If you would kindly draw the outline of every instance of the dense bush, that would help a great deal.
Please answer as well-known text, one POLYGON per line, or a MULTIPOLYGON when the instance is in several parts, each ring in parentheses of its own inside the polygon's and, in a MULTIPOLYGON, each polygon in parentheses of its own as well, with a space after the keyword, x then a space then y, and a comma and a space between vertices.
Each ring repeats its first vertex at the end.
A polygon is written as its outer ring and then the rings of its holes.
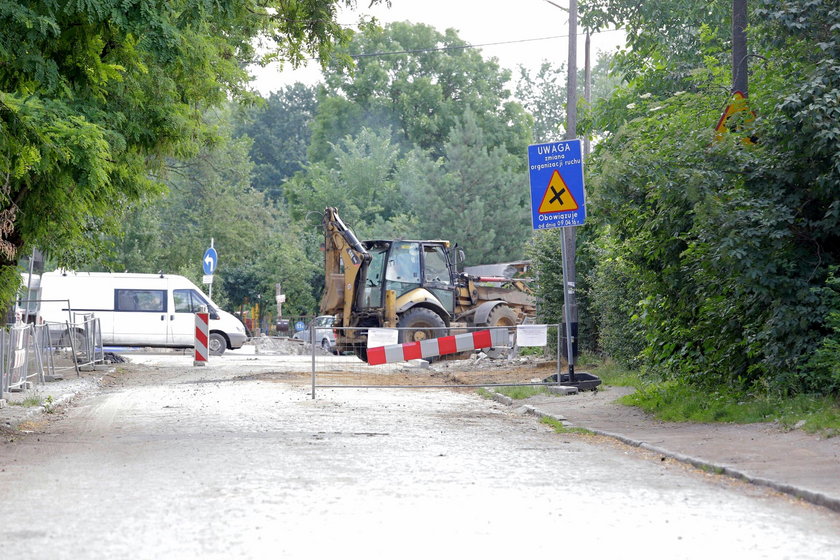
MULTIPOLYGON (((729 55, 721 39, 726 22, 704 22, 698 32, 699 54, 666 52, 670 46, 648 39, 645 52, 623 59, 623 70, 632 79, 583 121, 604 136, 587 166, 588 213, 595 218, 581 254, 592 261, 587 311, 597 318, 596 335, 599 346, 627 364, 637 361, 656 374, 698 386, 787 392, 840 393, 840 309, 836 268, 840 261, 840 122, 840 11, 829 2, 764 0, 751 16, 750 49, 761 54, 761 63, 752 65, 749 108, 730 123, 731 133, 715 134, 715 125, 728 98, 729 55)), ((605 0, 604 5, 622 5, 639 26, 651 15, 620 0, 605 0)))

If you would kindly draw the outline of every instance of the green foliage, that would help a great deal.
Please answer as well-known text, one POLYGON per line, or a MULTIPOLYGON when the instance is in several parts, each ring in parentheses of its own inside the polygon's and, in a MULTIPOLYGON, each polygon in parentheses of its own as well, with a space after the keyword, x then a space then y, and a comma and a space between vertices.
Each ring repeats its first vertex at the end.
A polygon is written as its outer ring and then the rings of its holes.
POLYGON ((297 218, 303 218, 311 214, 319 219, 325 207, 331 206, 339 208, 343 220, 359 230, 357 235, 364 235, 377 216, 382 222, 399 221, 403 210, 398 192, 397 180, 400 151, 391 141, 391 134, 388 130, 380 131, 365 128, 355 137, 346 136, 341 142, 332 145, 331 165, 321 162, 309 163, 303 172, 298 174, 284 185, 285 194, 297 218))
MULTIPOLYGON (((188 159, 213 140, 215 132, 204 124, 201 108, 248 97, 246 63, 255 59, 254 38, 271 35, 278 44, 272 55, 297 63, 313 50, 325 61, 332 49, 348 40, 348 33, 334 20, 338 3, 353 4, 353 0, 269 1, 256 4, 250 1, 209 2, 186 0, 167 2, 121 1, 54 2, 45 0, 24 3, 0 0, 0 169, 0 272, 15 266, 17 250, 39 247, 63 265, 76 268, 100 256, 102 235, 118 233, 124 213, 162 192, 159 175, 169 157, 188 159)), ((0 286, 0 300, 9 302, 14 283, 0 286)))
POLYGON ((618 402, 628 405, 637 406, 663 420, 677 422, 716 422, 737 423, 776 422, 789 429, 796 427, 828 437, 840 435, 840 407, 835 399, 810 395, 800 395, 791 398, 765 394, 753 394, 727 390, 715 391, 701 390, 680 380, 641 386, 636 392, 621 398, 618 402))
POLYGON ((315 88, 296 83, 278 92, 272 92, 265 102, 245 112, 242 116, 236 131, 237 135, 246 135, 253 140, 249 153, 254 164, 252 176, 252 185, 254 189, 265 193, 273 200, 279 200, 282 195, 281 185, 301 169, 306 162, 306 152, 310 139, 310 128, 316 107, 315 88))
POLYGON ((357 55, 355 72, 348 74, 331 67, 325 74, 325 85, 320 97, 309 154, 311 161, 326 161, 330 156, 329 143, 349 135, 354 136, 364 127, 378 130, 391 129, 394 135, 394 142, 406 151, 415 146, 437 157, 443 155, 443 145, 467 106, 472 108, 490 146, 498 146, 517 156, 523 154, 530 136, 530 122, 520 105, 509 101, 510 92, 505 85, 511 73, 501 69, 494 60, 484 60, 478 50, 461 48, 429 51, 429 47, 455 47, 465 45, 452 28, 442 33, 426 25, 397 22, 382 28, 370 24, 354 37, 346 52, 357 55), (375 53, 393 53, 386 56, 364 56, 375 53))
POLYGON ((445 157, 440 164, 414 160, 416 171, 409 170, 401 175, 407 179, 401 183, 402 196, 406 198, 410 209, 420 222, 417 234, 426 239, 449 239, 456 242, 464 249, 468 264, 475 264, 516 260, 522 253, 530 228, 528 217, 528 189, 518 160, 499 148, 489 148, 484 132, 479 126, 474 112, 467 108, 452 130, 449 138, 444 147, 445 157))
POLYGON ((583 435, 593 435, 592 431, 585 428, 568 426, 561 421, 545 416, 540 418, 540 422, 549 426, 557 433, 562 434, 566 434, 573 433, 583 435))
POLYGON ((687 88, 679 86, 680 82, 690 77, 693 71, 701 65, 704 59, 697 54, 722 53, 730 34, 731 2, 723 0, 712 0, 704 2, 694 2, 690 0, 659 0, 655 2, 640 2, 633 0, 583 0, 579 3, 583 27, 591 29, 602 29, 608 27, 620 27, 625 30, 627 47, 617 58, 617 70, 626 81, 641 80, 647 84, 645 91, 670 93, 687 88))
POLYGON ((840 278, 838 274, 840 268, 834 267, 831 271, 824 287, 817 290, 827 312, 825 324, 829 332, 821 341, 807 364, 812 378, 812 384, 823 389, 827 393, 840 393, 840 278))
POLYGON ((507 387, 496 387, 495 390, 499 393, 515 400, 520 400, 529 398, 538 395, 548 393, 544 386, 511 386, 507 387))
POLYGON ((642 292, 634 281, 638 275, 633 266, 623 255, 624 250, 611 239, 607 238, 603 241, 604 246, 600 252, 591 275, 592 281, 591 299, 593 304, 589 307, 596 317, 599 348, 626 367, 639 367, 639 355, 645 347, 645 334, 640 323, 639 307, 642 297, 642 292))
POLYGON ((522 102, 524 107, 534 117, 534 131, 533 136, 536 142, 541 143, 561 140, 565 134, 566 111, 566 75, 563 63, 554 68, 549 62, 545 61, 533 77, 525 66, 518 67, 520 74, 516 89, 516 96, 522 102))
POLYGON ((560 323, 564 321, 563 308, 563 293, 562 249, 563 247, 561 229, 540 230, 534 233, 528 249, 528 255, 532 262, 532 266, 539 277, 535 287, 535 292, 539 303, 538 308, 540 319, 547 323, 560 323))
POLYGON ((474 49, 427 50, 431 46, 464 44, 453 30, 440 33, 430 27, 402 22, 385 27, 365 26, 347 50, 359 54, 353 75, 331 71, 325 75, 325 84, 320 90, 308 154, 310 163, 282 186, 294 217, 314 225, 326 206, 335 206, 360 238, 449 239, 463 247, 471 264, 520 259, 528 231, 526 178, 522 156, 530 136, 531 120, 519 104, 510 102, 505 83, 510 76, 492 60, 486 61, 474 49), (393 53, 386 56, 361 56, 362 53, 393 53))
MULTIPOLYGON (((604 134, 587 166, 587 193, 591 219, 579 246, 578 266, 582 309, 596 317, 597 345, 624 364, 638 364, 683 386, 735 392, 753 389, 765 392, 837 394, 838 306, 833 268, 840 260, 840 164, 839 41, 840 14, 830 2, 803 0, 791 2, 764 0, 751 18, 751 49, 763 58, 751 70, 750 106, 757 118, 728 124, 736 132, 717 138, 713 129, 728 99, 730 64, 727 41, 729 4, 716 2, 701 5, 677 0, 660 3, 629 3, 622 0, 594 0, 586 5, 602 10, 599 26, 609 21, 628 27, 630 49, 618 59, 617 68, 628 81, 608 98, 596 104, 585 126, 604 134), (747 134, 758 140, 754 145, 741 142, 747 134)), ((540 274, 542 311, 559 317, 562 289, 559 279, 559 241, 546 236, 535 244, 535 265, 540 274)))

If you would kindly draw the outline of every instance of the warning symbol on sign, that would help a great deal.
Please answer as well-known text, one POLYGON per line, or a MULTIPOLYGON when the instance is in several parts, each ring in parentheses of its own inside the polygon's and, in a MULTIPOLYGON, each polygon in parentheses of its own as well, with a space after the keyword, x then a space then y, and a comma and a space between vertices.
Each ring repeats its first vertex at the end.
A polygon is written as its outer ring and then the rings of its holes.
POLYGON ((574 197, 570 191, 558 170, 554 170, 538 210, 540 214, 548 213, 572 211, 578 210, 579 207, 574 197))

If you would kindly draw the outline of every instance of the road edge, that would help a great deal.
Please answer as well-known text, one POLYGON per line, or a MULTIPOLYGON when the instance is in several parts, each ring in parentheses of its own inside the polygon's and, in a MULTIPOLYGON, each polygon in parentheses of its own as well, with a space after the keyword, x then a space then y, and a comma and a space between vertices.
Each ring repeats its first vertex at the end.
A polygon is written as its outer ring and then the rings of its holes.
MULTIPOLYGON (((546 418, 561 422, 566 426, 584 428, 594 434, 615 439, 628 445, 644 449, 704 471, 716 473, 759 486, 766 487, 781 493, 789 495, 815 505, 827 508, 840 514, 840 499, 818 492, 797 486, 753 475, 726 465, 717 463, 696 457, 673 451, 638 440, 629 437, 619 433, 610 432, 582 425, 569 422, 566 418, 545 412, 531 405, 522 405, 521 409, 523 413, 535 416, 539 418, 546 418)), ((508 406, 512 406, 516 404, 514 400, 489 388, 485 388, 493 400, 508 406)))

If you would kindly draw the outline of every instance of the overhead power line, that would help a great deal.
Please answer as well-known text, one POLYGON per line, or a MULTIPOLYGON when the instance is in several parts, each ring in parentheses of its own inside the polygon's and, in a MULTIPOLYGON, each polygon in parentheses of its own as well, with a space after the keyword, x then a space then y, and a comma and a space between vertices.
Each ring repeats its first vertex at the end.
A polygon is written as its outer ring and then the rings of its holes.
MULTIPOLYGON (((535 38, 494 42, 489 43, 456 45, 415 49, 409 49, 397 51, 383 51, 368 53, 349 54, 348 56, 355 59, 396 55, 455 50, 460 50, 474 48, 532 42, 568 38, 568 34, 550 36, 535 38)), ((609 29, 596 32, 597 33, 602 33, 618 31, 621 29, 609 29)))

